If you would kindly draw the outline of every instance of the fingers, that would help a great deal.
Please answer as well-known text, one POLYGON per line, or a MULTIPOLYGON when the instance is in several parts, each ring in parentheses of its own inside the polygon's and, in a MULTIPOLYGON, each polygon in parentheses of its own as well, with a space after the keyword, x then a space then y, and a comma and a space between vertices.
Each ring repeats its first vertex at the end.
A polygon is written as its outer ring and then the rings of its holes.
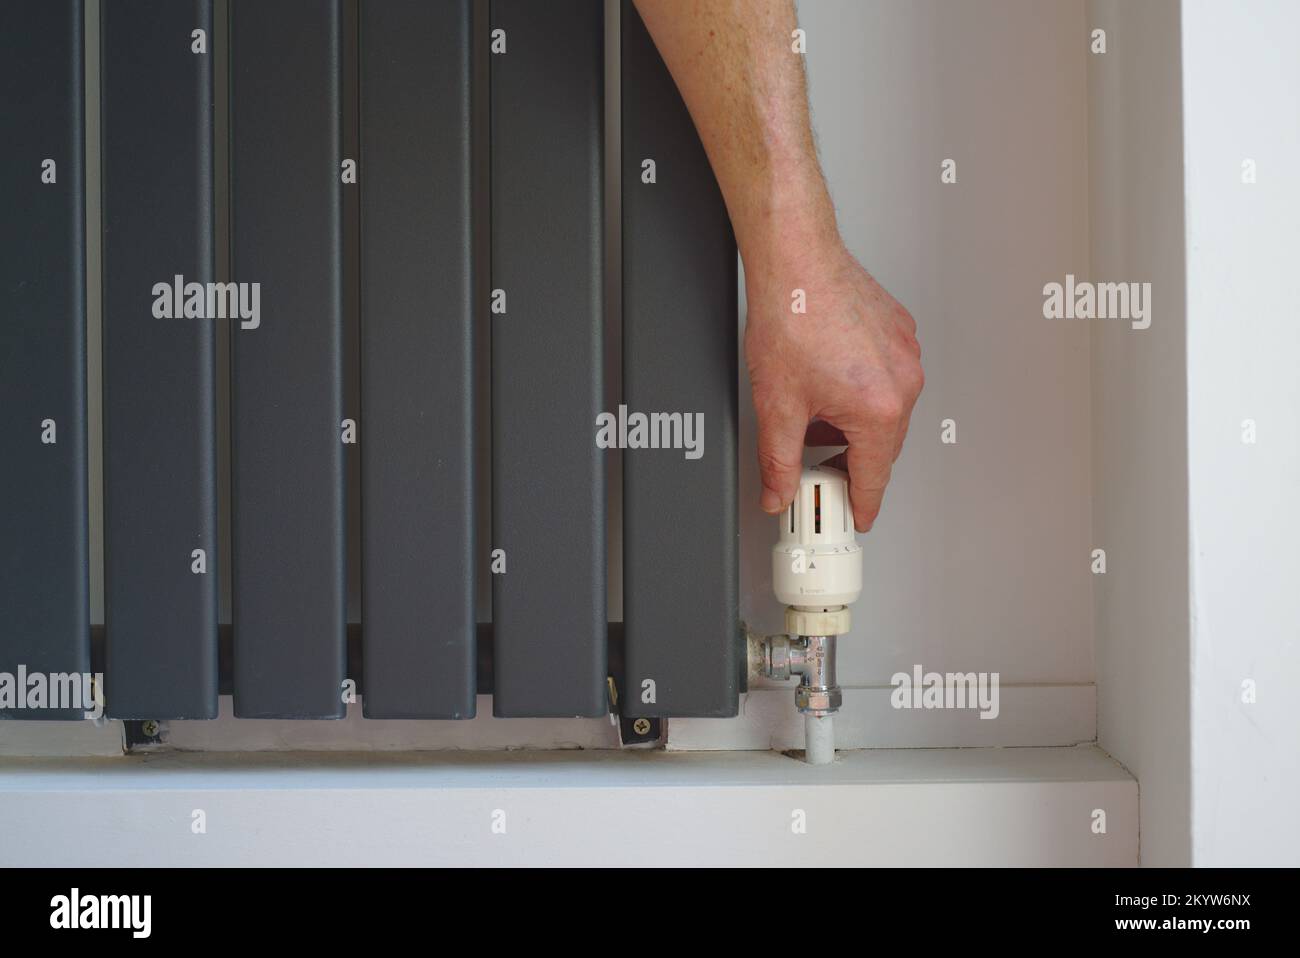
POLYGON ((897 461, 901 453, 906 436, 910 426, 910 411, 904 418, 898 432, 893 452, 892 461, 897 461))
MULTIPOLYGON (((910 418, 918 398, 924 387, 925 378, 922 366, 918 362, 900 369, 903 374, 903 388, 906 401, 905 408, 898 430, 896 443, 894 448, 893 461, 896 461, 901 453, 904 442, 910 426, 910 418)), ((916 354, 919 359, 919 343, 916 348, 916 354)))
POLYGON ((879 513, 885 489, 888 484, 898 440, 897 423, 884 422, 870 425, 849 435, 849 446, 845 454, 849 474, 850 496, 856 531, 863 533, 869 531, 879 513))
POLYGON ((791 410, 789 402, 776 401, 756 409, 758 420, 757 452, 763 489, 760 505, 769 514, 779 513, 796 495, 802 470, 802 453, 809 416, 806 411, 791 410))

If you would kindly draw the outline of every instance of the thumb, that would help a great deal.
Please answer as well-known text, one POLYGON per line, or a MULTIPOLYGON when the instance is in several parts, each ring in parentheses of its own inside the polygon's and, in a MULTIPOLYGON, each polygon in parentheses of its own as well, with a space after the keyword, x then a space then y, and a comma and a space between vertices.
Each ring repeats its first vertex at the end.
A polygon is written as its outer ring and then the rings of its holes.
POLYGON ((757 450, 762 486, 761 508, 767 513, 776 514, 792 501, 797 491, 802 469, 802 456, 805 436, 810 416, 788 400, 784 402, 778 401, 757 410, 758 426, 757 450))

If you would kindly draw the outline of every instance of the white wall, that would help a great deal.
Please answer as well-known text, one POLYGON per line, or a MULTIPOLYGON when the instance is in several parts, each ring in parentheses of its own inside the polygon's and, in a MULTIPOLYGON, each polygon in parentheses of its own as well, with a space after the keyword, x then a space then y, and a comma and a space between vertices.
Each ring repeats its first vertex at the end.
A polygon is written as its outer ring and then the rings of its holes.
POLYGON ((1181 91, 1177 0, 1132 3, 1119 0, 1089 0, 1089 25, 1106 30, 1107 52, 1089 56, 1089 138, 1091 274, 1094 280, 1151 282, 1152 325, 1145 330, 1099 321, 1092 322, 1094 537, 1107 554, 1107 574, 1095 578, 1099 743, 1140 779, 1142 857, 1147 865, 1188 865, 1190 858, 1190 744, 1187 555, 1187 481, 1181 91))
MULTIPOLYGON (((912 666, 1001 672, 1003 683, 1092 683, 1088 330, 1083 325, 1053 324, 1042 318, 1042 285, 1086 270, 1086 38, 1083 3, 1012 0, 959 4, 940 0, 805 0, 800 4, 815 129, 843 231, 854 254, 916 317, 928 380, 879 520, 865 543, 865 590, 855 609, 855 631, 840 642, 840 679, 845 685, 879 685, 912 666), (947 157, 957 160, 957 184, 940 184, 940 163, 947 157), (958 444, 940 444, 940 421, 956 419, 958 444)), ((780 631, 782 611, 771 595, 769 550, 776 534, 773 520, 759 512, 754 420, 742 364, 742 611, 752 628, 780 631)))
POLYGON ((1300 607, 1297 603, 1300 531, 1300 314, 1294 284, 1300 250, 1300 61, 1300 6, 1291 0, 1249 0, 1233 4, 1186 0, 1183 16, 1183 71, 1187 213, 1187 338, 1192 604, 1192 790, 1193 860, 1198 865, 1297 865, 1300 857, 1300 714, 1294 693, 1300 688, 1300 607), (1257 184, 1242 184, 1242 162, 1249 157, 1257 163, 1257 184), (1242 420, 1257 421, 1257 442, 1242 443, 1242 420), (1242 682, 1256 682, 1257 702, 1242 702, 1242 682))
POLYGON ((1093 330, 1094 516, 1098 544, 1108 548, 1110 569, 1096 591, 1099 743, 1140 778, 1143 864, 1294 865, 1300 860, 1300 826, 1294 813, 1300 786, 1300 721, 1290 693, 1300 684, 1300 615, 1294 598, 1300 521, 1300 454, 1297 308, 1287 281, 1300 251, 1300 112, 1300 64, 1294 54, 1300 6, 1279 0, 1224 4, 1195 0, 1136 3, 1089 0, 1089 20, 1108 31, 1109 51, 1089 61, 1090 231, 1094 277, 1153 282, 1152 328, 1140 333, 1097 325, 1093 330), (1242 183, 1243 160, 1256 161, 1258 183, 1242 183), (1245 419, 1256 421, 1257 442, 1243 442, 1245 419), (1243 701, 1245 682, 1255 682, 1257 701, 1243 701))

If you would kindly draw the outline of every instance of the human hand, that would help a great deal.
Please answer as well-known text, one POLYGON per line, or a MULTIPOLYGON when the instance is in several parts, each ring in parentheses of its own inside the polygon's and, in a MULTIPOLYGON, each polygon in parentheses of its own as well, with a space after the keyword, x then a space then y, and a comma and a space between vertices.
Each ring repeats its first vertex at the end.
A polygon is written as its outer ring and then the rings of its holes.
POLYGON ((763 488, 761 506, 774 515, 788 506, 799 488, 803 445, 848 445, 840 466, 848 471, 855 528, 866 533, 876 520, 893 465, 901 450, 913 407, 924 384, 915 321, 904 307, 885 291, 836 238, 810 248, 779 251, 754 264, 746 262, 747 318, 745 349, 758 423, 758 456, 763 488), (806 312, 794 311, 796 290, 803 290, 806 312))

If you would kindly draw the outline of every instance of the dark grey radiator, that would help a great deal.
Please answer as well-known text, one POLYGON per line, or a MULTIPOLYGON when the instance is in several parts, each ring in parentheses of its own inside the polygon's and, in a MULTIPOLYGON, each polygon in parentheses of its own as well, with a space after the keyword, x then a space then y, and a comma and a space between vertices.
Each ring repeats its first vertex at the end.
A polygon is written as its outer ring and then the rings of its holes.
MULTIPOLYGON (((735 715, 743 677, 738 613, 736 251, 725 207, 690 118, 633 6, 621 8, 622 156, 605 158, 606 5, 598 0, 230 0, 228 24, 214 24, 213 0, 102 0, 100 23, 101 283, 88 294, 102 297, 104 628, 90 628, 83 38, 82 0, 8 0, 0 9, 0 675, 103 672, 108 715, 126 719, 208 719, 228 692, 239 718, 341 718, 357 693, 366 718, 473 718, 482 691, 499 717, 598 716, 611 710, 610 678, 621 714, 648 717, 735 715), (702 422, 700 447, 623 449, 623 622, 606 621, 608 449, 596 441, 602 417, 620 410, 702 422), (607 162, 622 172, 622 396, 610 397, 605 211, 607 162), (348 624, 348 563, 359 563, 359 623, 348 624), (229 382, 218 381, 217 331, 229 330, 229 382), (349 262, 356 262, 359 318, 349 327, 349 262), (476 594, 491 583, 490 625, 476 621, 476 594), (360 504, 359 539, 348 542, 348 501, 360 504), (223 557, 217 519, 229 515, 231 555, 223 557), (218 623, 222 585, 231 599, 230 624, 218 623), (490 510, 490 543, 475 539, 483 510, 490 510), (216 436, 228 394, 229 448, 216 436), (224 101, 229 137, 216 136, 224 101), (226 498, 217 463, 229 461, 226 498), (228 195, 229 229, 216 204, 228 195)), ((76 718, 81 711, 34 708, 0 701, 4 718, 76 718)))
MULTIPOLYGON (((0 288, 0 674, 39 673, 84 672, 90 667, 88 573, 84 132, 82 0, 23 0, 0 5, 0 288)), ((0 714, 30 718, 34 713, 0 707, 0 714)))

